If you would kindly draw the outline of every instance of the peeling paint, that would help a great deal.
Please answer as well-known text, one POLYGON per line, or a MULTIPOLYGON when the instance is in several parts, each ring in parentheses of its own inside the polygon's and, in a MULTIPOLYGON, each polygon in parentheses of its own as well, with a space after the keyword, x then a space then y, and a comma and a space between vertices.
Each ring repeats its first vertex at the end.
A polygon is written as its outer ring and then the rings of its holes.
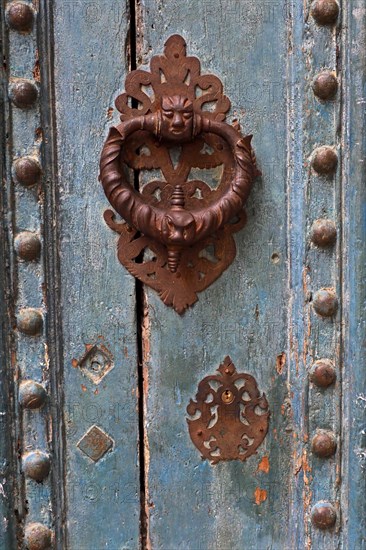
POLYGON ((269 457, 267 456, 263 456, 258 466, 257 470, 258 472, 261 471, 267 474, 269 473, 270 469, 269 457))
POLYGON ((261 505, 261 503, 267 500, 267 491, 258 487, 257 487, 254 492, 254 496, 256 505, 261 505))
POLYGON ((277 354, 276 363, 276 370, 279 375, 283 374, 284 368, 286 364, 286 354, 287 353, 283 352, 278 355, 277 354))

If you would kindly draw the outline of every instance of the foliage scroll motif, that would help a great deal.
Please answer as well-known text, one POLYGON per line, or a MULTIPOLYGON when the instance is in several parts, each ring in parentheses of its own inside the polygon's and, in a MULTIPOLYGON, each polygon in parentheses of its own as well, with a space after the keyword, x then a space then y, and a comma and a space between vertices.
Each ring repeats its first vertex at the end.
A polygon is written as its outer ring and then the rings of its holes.
POLYGON ((195 402, 192 398, 186 410, 191 418, 187 419, 191 439, 200 452, 203 458, 209 459, 213 465, 220 461, 235 460, 244 461, 255 452, 266 436, 268 429, 269 415, 268 404, 265 394, 260 394, 255 378, 248 374, 238 373, 230 357, 226 357, 218 369, 219 374, 205 377, 199 384, 195 402))
POLYGON ((126 77, 126 92, 117 97, 116 105, 121 114, 121 123, 111 128, 102 152, 100 164, 100 179, 109 202, 126 223, 115 222, 113 211, 107 210, 104 217, 108 225, 119 234, 118 259, 136 277, 156 290, 163 301, 180 313, 197 301, 197 293, 208 287, 234 260, 236 251, 232 234, 244 225, 243 207, 251 189, 255 176, 259 174, 251 144, 251 136, 243 137, 237 124, 233 127, 223 121, 231 103, 224 94, 222 84, 215 75, 200 75, 200 61, 196 58, 186 56, 186 44, 182 37, 174 34, 166 43, 163 55, 153 57, 150 64, 151 71, 135 70, 126 77), (148 181, 139 189, 135 189, 128 177, 129 169, 143 176, 145 170, 160 173, 156 179, 148 181), (196 171, 206 171, 211 177, 210 184, 197 178, 196 171), (212 171, 220 174, 220 181, 216 188, 212 184, 212 171), (174 155, 179 158, 175 165, 173 159, 174 155))

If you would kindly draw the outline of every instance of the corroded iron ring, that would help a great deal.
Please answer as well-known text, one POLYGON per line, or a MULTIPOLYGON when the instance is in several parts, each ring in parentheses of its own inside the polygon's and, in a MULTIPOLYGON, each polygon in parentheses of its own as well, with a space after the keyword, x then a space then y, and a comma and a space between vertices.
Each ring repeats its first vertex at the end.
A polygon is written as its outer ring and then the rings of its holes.
MULTIPOLYGON (((251 146, 251 136, 243 137, 238 130, 226 123, 213 120, 206 115, 194 113, 192 118, 190 140, 202 133, 215 134, 225 140, 234 156, 234 165, 231 183, 227 186, 213 203, 205 208, 189 210, 185 208, 184 190, 177 184, 171 198, 171 207, 163 209, 147 203, 141 194, 134 189, 127 180, 121 167, 121 154, 123 146, 132 134, 139 131, 147 131, 163 142, 180 143, 176 136, 170 140, 171 135, 162 127, 161 111, 150 114, 133 117, 112 128, 102 150, 100 165, 100 178, 106 195, 113 208, 133 227, 143 234, 164 244, 167 248, 171 258, 169 265, 171 271, 176 271, 181 250, 198 242, 217 231, 241 211, 252 187, 254 178, 258 173, 255 163, 255 158, 251 146)), ((181 143, 187 142, 187 130, 183 128, 185 136, 181 143)))

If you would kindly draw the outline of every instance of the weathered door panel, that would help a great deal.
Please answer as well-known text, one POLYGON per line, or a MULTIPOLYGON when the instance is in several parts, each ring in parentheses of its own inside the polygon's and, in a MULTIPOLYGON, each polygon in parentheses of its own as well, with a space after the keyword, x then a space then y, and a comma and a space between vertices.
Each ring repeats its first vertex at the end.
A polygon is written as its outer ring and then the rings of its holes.
MULTIPOLYGON (((1 346, 5 381, 1 389, 2 437, 1 548, 26 547, 32 525, 42 523, 58 548, 226 549, 365 548, 364 417, 366 393, 364 372, 365 294, 362 279, 365 263, 365 177, 363 168, 365 108, 365 6, 361 1, 342 5, 337 25, 319 25, 310 14, 314 2, 210 0, 193 4, 168 0, 163 2, 53 1, 40 0, 35 6, 35 23, 31 32, 19 32, 3 19, 4 78, 3 134, 2 253, 3 328, 1 346), (113 101, 123 90, 127 71, 140 65, 147 70, 152 56, 163 52, 164 44, 171 34, 182 34, 187 44, 187 55, 199 56, 202 74, 217 74, 232 105, 227 121, 239 120, 244 135, 251 134, 261 176, 257 179, 246 206, 247 224, 235 235, 237 259, 213 285, 199 295, 199 301, 182 316, 164 305, 156 293, 136 282, 120 264, 116 254, 118 236, 107 227, 102 215, 109 205, 98 179, 100 153, 110 126, 120 120, 113 101), (268 401, 271 415, 268 433, 257 453, 246 461, 210 463, 202 458, 189 437, 186 408, 204 377, 212 375, 229 354, 239 372, 251 373, 268 401), (15 174, 15 160, 26 155, 37 157, 42 165, 42 180, 34 186, 21 185, 15 174), (42 481, 31 479, 24 465, 24 455, 38 449, 50 455, 51 471, 42 481), (31 378, 47 389, 47 402, 36 410, 21 406, 21 384, 31 378), (338 162, 334 175, 321 176, 311 167, 314 151, 325 144, 337 152, 338 162), (11 87, 20 78, 30 79, 41 93, 30 109, 15 106, 11 87), (42 241, 41 259, 30 262, 19 257, 19 232, 34 231, 42 241), (326 69, 338 78, 338 91, 331 100, 319 100, 312 88, 314 77, 326 69), (316 246, 312 240, 314 222, 320 218, 333 221, 337 240, 329 247, 316 246), (310 377, 319 358, 333 361, 337 380, 327 388, 319 388, 310 377), (43 315, 43 330, 36 336, 22 333, 19 315, 23 308, 35 308, 43 315), (315 504, 328 501, 336 511, 335 526, 320 530, 311 519, 315 504), (326 458, 316 457, 314 438, 321 430, 334 434, 336 453, 326 458), (320 288, 336 293, 338 306, 330 316, 322 315, 320 288)), ((155 174, 135 174, 134 184, 141 186, 155 174)), ((209 173, 199 175, 210 183, 209 173)))
POLYGON ((100 146, 110 124, 113 99, 123 80, 125 67, 125 43, 128 26, 128 15, 123 4, 99 3, 66 3, 54 2, 54 80, 56 108, 59 215, 60 268, 64 371, 65 463, 65 490, 68 542, 71 548, 91 547, 137 546, 139 535, 139 504, 137 351, 134 282, 116 263, 113 244, 114 238, 103 221, 105 202, 98 181, 100 146), (104 458, 98 458, 111 444, 112 448, 104 458), (92 460, 87 456, 90 452, 96 455, 92 460), (96 432, 97 427, 105 433, 96 432), (92 432, 83 439, 92 427, 92 432))
POLYGON ((247 205, 248 223, 236 236, 237 254, 234 264, 209 288, 201 294, 196 305, 181 318, 164 306, 154 292, 148 291, 146 297, 148 319, 143 341, 146 350, 144 366, 146 381, 145 422, 148 451, 146 455, 146 504, 152 548, 228 548, 286 546, 289 537, 288 500, 291 466, 289 421, 287 414, 287 365, 277 366, 288 355, 287 344, 288 309, 287 270, 286 105, 287 26, 284 4, 272 11, 266 3, 248 6, 248 3, 228 2, 224 4, 213 2, 197 4, 194 10, 188 12, 184 3, 168 2, 163 12, 155 2, 145 2, 142 18, 144 39, 140 56, 145 59, 148 52, 160 52, 169 35, 176 32, 183 35, 187 43, 187 55, 197 55, 201 61, 201 74, 212 73, 222 77, 225 92, 232 102, 232 117, 240 120, 244 135, 254 133, 253 144, 263 177, 257 180, 247 205), (260 390, 265 392, 271 408, 270 430, 258 454, 243 464, 239 462, 220 463, 214 467, 201 459, 188 434, 186 407, 195 396, 200 379, 215 372, 228 354, 239 371, 254 374, 260 390), (282 518, 281 524, 273 520, 278 516, 282 518), (154 29, 147 23, 151 19, 154 29))

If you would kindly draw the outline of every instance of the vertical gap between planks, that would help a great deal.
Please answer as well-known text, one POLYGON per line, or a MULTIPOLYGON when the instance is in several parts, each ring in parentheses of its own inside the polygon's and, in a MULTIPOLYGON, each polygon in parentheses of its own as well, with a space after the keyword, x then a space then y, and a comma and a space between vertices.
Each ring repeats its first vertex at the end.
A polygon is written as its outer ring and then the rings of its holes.
POLYGON ((40 54, 41 88, 41 123, 44 136, 43 146, 41 150, 41 159, 43 170, 43 186, 45 195, 44 214, 44 253, 47 306, 47 340, 50 352, 49 356, 50 366, 50 398, 49 425, 53 463, 51 471, 52 481, 52 505, 54 517, 55 541, 55 549, 68 549, 66 522, 66 490, 65 453, 66 443, 64 416, 62 324, 61 314, 59 241, 58 228, 58 188, 57 133, 55 107, 54 70, 54 50, 53 7, 45 0, 40 0, 39 5, 39 25, 37 41, 40 54))
MULTIPOLYGON (((142 550, 147 549, 147 526, 148 520, 146 510, 145 469, 145 450, 144 393, 143 329, 145 309, 143 284, 135 277, 136 322, 138 371, 138 388, 139 436, 139 456, 140 478, 140 544, 142 550)), ((135 0, 130 0, 130 28, 129 32, 130 38, 130 71, 137 69, 137 40, 136 9, 135 0)), ((133 177, 134 189, 139 192, 140 186, 140 170, 134 170, 133 177)), ((132 108, 138 108, 138 101, 132 98, 132 108)), ((135 260, 141 264, 143 260, 143 252, 135 260)))

